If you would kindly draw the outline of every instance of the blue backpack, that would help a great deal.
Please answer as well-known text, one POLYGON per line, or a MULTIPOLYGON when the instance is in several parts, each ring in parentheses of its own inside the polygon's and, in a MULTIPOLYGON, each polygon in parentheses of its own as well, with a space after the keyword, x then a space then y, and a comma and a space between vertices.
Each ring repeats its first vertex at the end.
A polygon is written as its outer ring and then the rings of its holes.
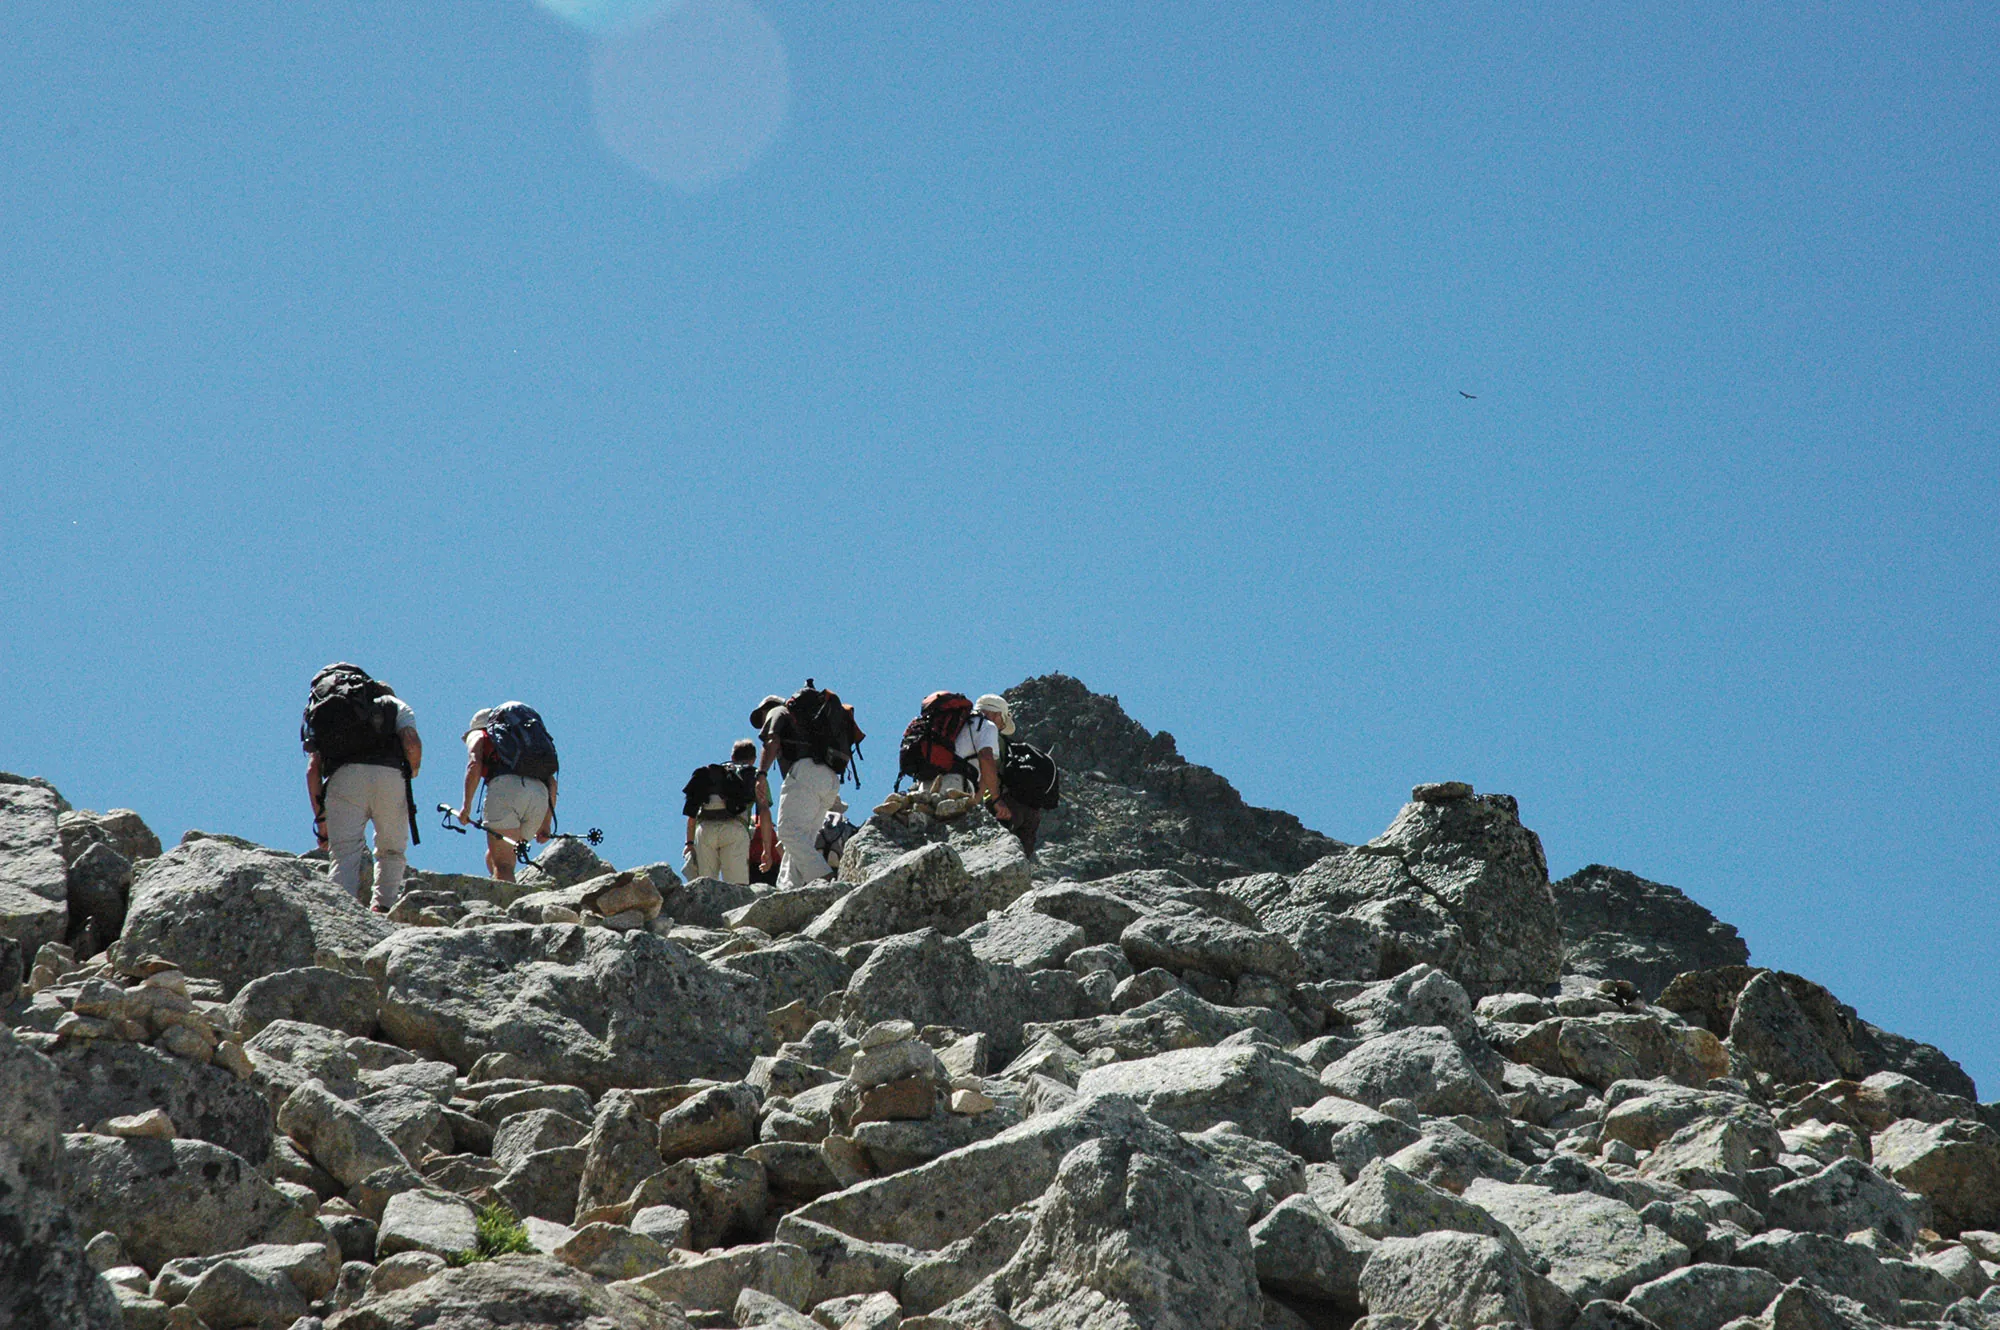
POLYGON ((510 774, 547 783, 560 770, 556 747, 539 714, 523 703, 511 700, 496 709, 485 730, 494 750, 487 772, 487 777, 510 774))

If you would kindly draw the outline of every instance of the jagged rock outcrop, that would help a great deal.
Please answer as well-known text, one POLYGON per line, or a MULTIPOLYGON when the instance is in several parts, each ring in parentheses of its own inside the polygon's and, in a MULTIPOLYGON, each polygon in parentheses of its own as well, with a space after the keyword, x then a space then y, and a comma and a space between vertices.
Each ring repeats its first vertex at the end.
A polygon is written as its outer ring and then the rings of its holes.
POLYGON ((162 853, 158 838, 133 809, 114 809, 107 813, 71 809, 58 816, 60 851, 66 867, 68 918, 63 941, 80 956, 93 955, 121 933, 137 866, 145 865, 162 853))
POLYGON ((1971 1100, 1976 1098, 1978 1092, 1972 1077, 1942 1049, 1880 1028, 1854 1014, 1849 1019, 1848 1035, 1860 1059, 1862 1068, 1870 1074, 1889 1072, 1907 1076, 1941 1093, 1971 1100))
MULTIPOLYGON (((985 1033, 993 1040, 998 1056, 1007 1057, 1019 1047, 1022 1024, 1039 1016, 1031 976, 1010 965, 993 965, 979 959, 968 942, 929 929, 882 940, 855 973, 846 990, 843 1012, 869 1024, 892 1019, 985 1033)), ((1049 1013, 1059 1019, 1074 1013, 1066 1012, 1049 1013)))
POLYGON ((1980 1122, 1957 1119, 1932 1124, 1901 1120, 1891 1124, 1874 1138, 1873 1153, 1880 1170, 1903 1186, 1924 1196, 1933 1205, 1938 1231, 1954 1236, 1967 1229, 1990 1230, 2000 1226, 2000 1133, 1980 1122))
POLYGON ((0 935, 16 940, 20 964, 30 961, 43 944, 62 940, 67 928, 67 869, 60 850, 58 815, 65 806, 55 790, 14 777, 0 778, 0 935))
POLYGON ((221 1067, 193 1062, 145 1044, 102 1039, 61 1042, 48 1054, 57 1074, 54 1081, 61 1122, 73 1126, 157 1111, 166 1113, 180 1134, 217 1145, 260 1167, 270 1155, 273 1135, 273 1111, 269 1101, 250 1084, 221 1067))
POLYGON ((114 1330, 123 1323, 115 1297, 85 1255, 85 1239, 63 1199, 58 1073, 49 1060, 23 1045, 10 1030, 0 1030, 0 1324, 31 1330, 114 1330))
POLYGON ((162 856, 136 816, 72 814, 47 787, 1 780, 32 831, 22 863, 66 870, 70 930, 27 953, 5 933, 0 959, 28 975, 0 1044, 0 1321, 39 1326, 412 1330, 502 1323, 599 1330, 754 1324, 790 1330, 1131 1330, 1159 1326, 1477 1330, 1870 1330, 1879 1324, 1991 1328, 2000 1293, 2000 1113, 1942 1053, 1874 1029, 1810 980, 1746 965, 1731 932, 1672 889, 1597 867, 1554 885, 1512 799, 1452 783, 1420 786, 1383 837, 1349 848, 1254 808, 1100 698, 1057 676, 1016 690, 1029 736, 1077 754, 1075 817, 1039 865, 983 813, 877 816, 850 842, 838 879, 780 892, 613 866, 567 842, 521 885, 425 873, 386 919, 327 887, 322 863, 199 832, 162 856))
POLYGON ((1289 813, 1250 807, 1224 777, 1179 755, 1172 734, 1150 732, 1126 715, 1115 697, 1095 694, 1075 678, 1053 673, 1028 680, 1005 692, 1018 724, 1017 738, 1049 751, 1064 774, 1064 800, 1042 823, 1038 856, 1042 875, 1088 880, 1138 868, 1170 868, 1208 887, 1231 876, 1260 871, 1295 872, 1339 846, 1339 842, 1308 829, 1289 813))
POLYGON ((862 876, 843 859, 843 879, 855 883, 800 930, 804 937, 835 947, 929 927, 956 933, 984 918, 988 911, 1005 907, 1030 886, 1030 864, 1012 835, 988 839, 970 863, 948 840, 927 844, 901 855, 862 876))
POLYGON ((1616 868, 1593 864, 1552 884, 1560 922, 1566 972, 1631 982, 1643 997, 1655 997, 1681 972, 1749 964, 1749 950, 1733 926, 1723 923, 1681 891, 1616 868))
POLYGON ((279 1191, 240 1156, 205 1141, 72 1133, 62 1139, 63 1198, 83 1228, 115 1233, 128 1256, 149 1270, 175 1258, 236 1249, 264 1242, 302 1242, 319 1238, 319 1230, 292 1198, 279 1191))
POLYGON ((1557 1311, 1562 1295, 1545 1290, 1533 1271, 1525 1268, 1506 1244, 1494 1238, 1459 1232, 1436 1232, 1416 1237, 1384 1239, 1361 1272, 1360 1297, 1373 1316, 1406 1317, 1413 1322, 1432 1316, 1438 1324, 1461 1330, 1507 1322, 1528 1326, 1561 1325, 1574 1315, 1574 1306, 1565 1308, 1568 1317, 1557 1311))
POLYGON ((1388 829, 1368 847, 1400 859, 1415 880, 1445 906, 1462 939, 1458 956, 1445 968, 1475 997, 1506 991, 1530 991, 1554 981, 1561 972, 1561 941, 1540 838, 1521 824, 1515 799, 1506 795, 1477 795, 1460 783, 1419 786, 1388 829))
POLYGON ((1798 975, 1739 964, 1685 973, 1666 986, 1657 999, 1658 1004, 1726 1039, 1745 1073, 1772 1085, 1794 1085, 1892 1072, 1923 1083, 1939 1093, 1973 1101, 1977 1087, 1958 1064, 1937 1048, 1878 1030, 1822 986, 1798 975))
POLYGON ((160 856, 163 848, 158 837, 134 809, 113 809, 104 813, 66 808, 59 815, 59 832, 62 855, 66 864, 73 865, 93 844, 104 844, 130 863, 139 863, 160 856))
POLYGON ((1583 1192, 1564 1193, 1531 1184, 1508 1184, 1480 1178, 1466 1189, 1464 1198, 1487 1213, 1521 1241, 1530 1256, 1546 1263, 1548 1278, 1580 1305, 1598 1299, 1619 1299, 1639 1285, 1690 1262, 1688 1248, 1661 1229, 1646 1222, 1635 1208, 1620 1199, 1583 1192))
POLYGON ((1263 1324, 1256 1267, 1248 1232, 1231 1199, 1193 1169, 1169 1156, 1150 1153, 1136 1140, 1096 1140, 1083 1143, 1065 1156, 1015 1257, 981 1286, 941 1311, 944 1318, 979 1316, 990 1305, 1031 1330, 1087 1325, 1149 1327, 1158 1330, 1251 1330, 1263 1324))
POLYGON ((395 931, 395 924, 366 908, 326 877, 323 870, 294 856, 217 836, 185 841, 157 859, 137 881, 119 947, 127 955, 159 954, 173 961, 189 976, 219 982, 226 999, 250 982, 278 971, 314 966, 352 969, 373 946, 395 931))
POLYGON ((591 1276, 543 1256, 517 1255, 434 1275, 419 1283, 334 1315, 327 1323, 327 1330, 454 1330, 503 1325, 535 1326, 539 1330, 687 1330, 689 1323, 679 1309, 633 1291, 611 1288, 591 1276))
POLYGON ((604 860, 586 843, 580 840, 557 840, 551 842, 534 863, 523 869, 517 875, 522 886, 530 890, 543 890, 572 887, 613 872, 612 866, 604 860))
POLYGON ((93 843, 66 866, 67 920, 63 941, 84 956, 95 954, 105 943, 120 936, 134 878, 133 862, 106 843, 93 843))
POLYGON ((1478 795, 1461 782, 1419 786, 1386 832, 1364 846, 1338 849, 1291 878, 1262 874, 1225 883, 1223 888, 1252 906, 1268 926, 1286 933, 1304 959, 1306 975, 1321 979, 1371 979, 1391 976, 1422 962, 1442 968, 1476 997, 1503 992, 1541 992, 1561 975, 1562 939, 1540 839, 1520 823, 1516 801, 1505 795, 1478 795), (1344 930, 1329 928, 1334 919, 1346 921, 1344 930))
POLYGON ((365 964, 382 987, 381 1026, 400 1045, 467 1070, 482 1058, 503 1054, 518 1075, 581 1086, 593 1092, 719 1074, 747 1064, 762 1027, 763 991, 759 981, 705 962, 672 941, 645 932, 623 933, 563 924, 534 926, 510 924, 476 929, 409 929, 395 933, 368 954, 365 964))

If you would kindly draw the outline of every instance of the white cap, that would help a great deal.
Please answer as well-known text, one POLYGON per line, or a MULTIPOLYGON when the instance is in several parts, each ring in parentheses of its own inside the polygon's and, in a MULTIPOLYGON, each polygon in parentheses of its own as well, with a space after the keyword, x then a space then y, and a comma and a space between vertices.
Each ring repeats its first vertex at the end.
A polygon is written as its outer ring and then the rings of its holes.
POLYGON ((979 712, 996 718, 1002 735, 1010 738, 1016 732, 1016 725, 1008 703, 1002 696, 989 694, 976 699, 975 709, 979 712))

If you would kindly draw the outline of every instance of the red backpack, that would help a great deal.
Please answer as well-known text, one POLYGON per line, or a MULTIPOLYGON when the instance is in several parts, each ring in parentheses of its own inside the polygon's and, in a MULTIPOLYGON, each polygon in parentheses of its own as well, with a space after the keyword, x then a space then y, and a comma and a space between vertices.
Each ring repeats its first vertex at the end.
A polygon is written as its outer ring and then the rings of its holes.
POLYGON ((976 775, 976 768, 955 753, 955 742, 973 715, 973 703, 966 696, 953 692, 936 692, 926 698, 917 717, 907 725, 899 750, 899 774, 894 788, 898 788, 905 777, 921 782, 944 775, 976 775))

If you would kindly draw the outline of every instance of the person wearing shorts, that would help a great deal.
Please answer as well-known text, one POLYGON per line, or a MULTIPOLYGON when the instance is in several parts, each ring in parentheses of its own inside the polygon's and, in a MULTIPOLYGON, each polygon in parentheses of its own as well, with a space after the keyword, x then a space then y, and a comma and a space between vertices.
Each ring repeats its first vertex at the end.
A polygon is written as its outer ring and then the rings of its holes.
POLYGON ((516 846, 529 840, 548 841, 557 795, 557 777, 551 776, 547 782, 514 774, 488 774, 495 750, 486 729, 494 714, 493 708, 483 708, 473 715, 464 736, 468 752, 463 798, 457 817, 468 825, 472 820, 472 804, 482 782, 485 786, 483 820, 487 832, 486 863, 490 877, 507 882, 515 881, 516 846))
MULTIPOLYGON (((732 884, 747 885, 752 881, 752 818, 755 808, 771 803, 766 777, 753 774, 758 752, 755 741, 746 739, 735 742, 727 767, 741 769, 741 775, 749 776, 750 802, 732 810, 727 790, 718 790, 712 782, 705 782, 706 788, 690 782, 683 810, 687 824, 685 875, 690 878, 713 877, 732 884)), ((704 768, 695 775, 699 780, 712 769, 704 768)))

